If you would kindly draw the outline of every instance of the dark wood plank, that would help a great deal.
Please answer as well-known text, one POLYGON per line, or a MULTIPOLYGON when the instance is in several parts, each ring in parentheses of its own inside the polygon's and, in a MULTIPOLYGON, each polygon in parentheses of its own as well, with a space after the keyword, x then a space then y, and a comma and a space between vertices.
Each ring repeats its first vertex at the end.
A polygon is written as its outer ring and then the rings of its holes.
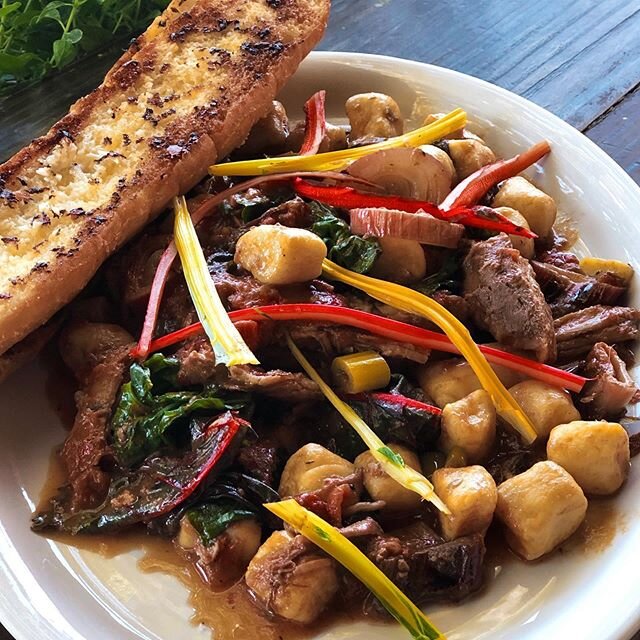
POLYGON ((586 131, 587 136, 600 146, 629 173, 632 178, 640 184, 640 120, 637 116, 640 112, 640 87, 637 87, 634 91, 595 122, 586 131))
POLYGON ((521 94, 550 109, 579 128, 586 126, 613 104, 640 80, 640 70, 636 62, 640 52, 640 0, 608 0, 604 2, 563 0, 540 0, 534 3, 523 3, 518 0, 479 3, 471 0, 425 2, 418 0, 334 0, 330 28, 320 48, 332 50, 352 50, 406 57, 456 69, 495 83, 521 94))

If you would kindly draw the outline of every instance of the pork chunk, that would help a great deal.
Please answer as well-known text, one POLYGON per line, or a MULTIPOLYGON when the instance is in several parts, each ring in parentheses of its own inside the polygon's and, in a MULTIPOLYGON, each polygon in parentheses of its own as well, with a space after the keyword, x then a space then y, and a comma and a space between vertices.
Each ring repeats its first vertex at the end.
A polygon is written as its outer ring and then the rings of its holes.
POLYGON ((464 262, 464 291, 474 322, 491 332, 497 341, 505 345, 534 352, 538 360, 545 362, 554 360, 556 351, 553 318, 530 265, 513 247, 507 235, 501 234, 487 240, 474 243, 464 262))

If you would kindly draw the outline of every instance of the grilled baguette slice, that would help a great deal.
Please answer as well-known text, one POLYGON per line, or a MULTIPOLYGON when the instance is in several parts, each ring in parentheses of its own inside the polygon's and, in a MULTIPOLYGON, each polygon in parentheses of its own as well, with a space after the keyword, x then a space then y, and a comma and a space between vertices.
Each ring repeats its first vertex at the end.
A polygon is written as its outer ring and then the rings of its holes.
POLYGON ((69 113, 48 132, 0 166, 0 354, 41 325, 84 287, 103 261, 166 206, 171 197, 192 187, 206 174, 208 165, 220 159, 244 141, 252 125, 263 115, 279 89, 322 36, 329 12, 329 0, 173 0, 168 8, 114 65, 99 88, 73 105, 69 113))

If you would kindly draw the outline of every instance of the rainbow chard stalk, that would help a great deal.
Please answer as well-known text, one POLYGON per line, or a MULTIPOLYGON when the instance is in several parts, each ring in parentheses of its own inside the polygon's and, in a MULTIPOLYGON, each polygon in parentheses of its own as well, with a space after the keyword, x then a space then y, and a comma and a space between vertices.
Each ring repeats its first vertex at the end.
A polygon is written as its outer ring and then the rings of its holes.
POLYGON ((257 359, 245 343, 237 329, 228 316, 209 273, 205 258, 183 196, 174 199, 175 217, 174 233, 176 247, 181 260, 185 277, 190 294, 200 320, 211 342, 217 362, 229 366, 243 364, 260 364, 257 359))
POLYGON ((432 484, 419 472, 407 466, 401 456, 391 450, 347 403, 340 399, 338 395, 328 386, 287 334, 287 343, 293 355, 310 378, 317 384, 324 395, 350 426, 357 432, 386 473, 402 486, 418 494, 424 499, 428 500, 442 512, 446 514, 450 513, 449 509, 436 494, 432 484))
POLYGON ((359 289, 379 301, 406 312, 418 314, 437 324, 461 354, 466 358, 483 387, 490 395, 499 415, 513 426, 528 444, 536 440, 537 434, 531 422, 503 385, 472 338, 467 328, 448 311, 434 300, 416 291, 403 286, 352 272, 324 259, 323 273, 328 277, 359 289))
POLYGON ((378 143, 355 148, 311 155, 289 156, 223 163, 214 165, 209 168, 210 174, 216 176, 252 176, 281 173, 287 171, 341 171, 356 159, 384 149, 407 146, 415 147, 431 143, 442 138, 465 125, 466 121, 466 113, 461 109, 456 109, 430 124, 400 136, 390 138, 378 143))
POLYGON ((436 628, 419 608, 370 560, 341 533, 318 516, 302 507, 293 498, 280 502, 264 504, 266 508, 324 551, 345 567, 371 591, 385 608, 398 622, 404 626, 415 640, 445 640, 445 636, 436 628))

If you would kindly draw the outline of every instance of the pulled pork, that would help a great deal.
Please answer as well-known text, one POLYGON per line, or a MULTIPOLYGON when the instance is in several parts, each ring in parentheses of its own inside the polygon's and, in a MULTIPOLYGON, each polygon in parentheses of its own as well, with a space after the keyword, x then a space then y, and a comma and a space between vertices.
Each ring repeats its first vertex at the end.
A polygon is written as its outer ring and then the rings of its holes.
POLYGON ((105 464, 111 457, 110 448, 106 439, 107 428, 118 393, 130 363, 129 351, 132 345, 120 347, 106 353, 103 359, 90 372, 82 389, 76 393, 77 414, 74 423, 61 452, 61 459, 66 469, 72 491, 70 499, 70 511, 95 507, 100 504, 106 495, 110 480, 110 474, 104 468, 105 464))
POLYGON ((609 274, 604 274, 596 278, 562 268, 555 265, 532 261, 531 263, 542 291, 552 311, 553 317, 557 318, 580 309, 598 304, 613 305, 617 303, 627 290, 616 277, 609 274))
POLYGON ((555 360, 556 349, 552 315, 529 264, 512 245, 507 235, 501 234, 487 240, 474 243, 463 263, 465 297, 473 319, 477 325, 490 331, 497 341, 505 345, 534 352, 539 361, 546 362, 555 360))
POLYGON ((581 402, 587 405, 591 418, 610 418, 619 417, 629 403, 640 401, 640 391, 631 377, 624 362, 619 356, 614 348, 602 342, 597 342, 589 353, 584 371, 586 376, 594 379, 585 386, 581 402))
POLYGON ((289 323, 286 327, 294 341, 307 348, 319 350, 328 355, 332 355, 348 353, 358 350, 374 349, 384 356, 404 358, 422 364, 428 360, 430 351, 416 346, 383 338, 344 326, 336 325, 322 325, 306 323, 289 323))
MULTIPOLYGON (((420 606, 432 601, 459 601, 479 589, 482 584, 482 565, 485 553, 483 536, 478 534, 446 542, 421 520, 388 534, 370 536, 356 542, 367 556, 413 601, 420 606)), ((350 576, 345 576, 348 593, 355 597, 360 596, 364 601, 363 609, 366 615, 386 615, 382 605, 363 586, 350 576)))
POLYGON ((596 342, 601 342, 610 345, 627 341, 634 340, 640 336, 640 310, 627 307, 615 307, 596 305, 564 316, 554 321, 554 325, 559 359, 565 361, 582 356, 588 353, 596 342))

